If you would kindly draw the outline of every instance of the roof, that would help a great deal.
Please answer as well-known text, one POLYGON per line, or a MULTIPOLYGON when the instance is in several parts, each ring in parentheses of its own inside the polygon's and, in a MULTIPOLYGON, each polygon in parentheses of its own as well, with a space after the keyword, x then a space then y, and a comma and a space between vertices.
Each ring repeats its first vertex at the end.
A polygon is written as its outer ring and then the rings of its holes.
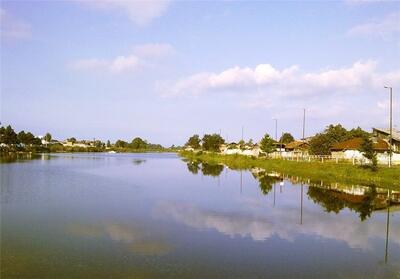
MULTIPOLYGON (((341 142, 332 145, 331 150, 334 151, 353 150, 359 150, 364 139, 360 137, 356 138, 355 138, 341 142)), ((378 139, 377 141, 373 143, 374 150, 379 151, 385 151, 389 150, 389 144, 385 141, 381 139, 378 139)))
MULTIPOLYGON (((400 131, 396 130, 397 129, 392 129, 392 139, 397 140, 395 141, 400 141, 400 131)), ((387 135, 391 134, 390 133, 390 129, 382 128, 373 128, 373 131, 377 131, 387 135)))
POLYGON ((306 149, 309 145, 310 144, 304 141, 294 141, 292 142, 291 142, 287 144, 286 144, 285 148, 288 149, 299 149, 303 147, 303 148, 306 147, 306 149))

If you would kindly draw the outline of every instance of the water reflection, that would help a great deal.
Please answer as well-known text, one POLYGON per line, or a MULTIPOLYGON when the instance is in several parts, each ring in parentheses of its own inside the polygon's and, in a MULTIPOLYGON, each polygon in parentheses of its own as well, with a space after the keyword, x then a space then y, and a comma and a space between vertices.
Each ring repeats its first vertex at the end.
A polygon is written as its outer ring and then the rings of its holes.
POLYGON ((179 158, 161 154, 57 154, 51 156, 52 160, 32 160, 30 164, 0 164, 2 226, 1 231, 1 278, 57 278, 58 273, 70 278, 94 278, 103 273, 103 278, 141 278, 137 270, 152 272, 152 278, 270 278, 396 278, 400 269, 400 199, 398 192, 379 188, 312 181, 262 169, 232 170, 220 164, 205 164, 199 161, 182 162, 179 158), (286 265, 297 268, 282 268, 286 265))
POLYGON ((224 169, 224 166, 220 164, 212 164, 204 162, 196 161, 187 161, 187 168, 191 173, 196 174, 201 170, 201 173, 206 176, 211 176, 216 177, 220 176, 224 169))
MULTIPOLYGON (((399 210, 400 206, 400 191, 395 191, 373 186, 349 185, 337 183, 325 183, 321 181, 312 181, 298 177, 289 176, 276 172, 271 172, 258 168, 253 168, 249 170, 253 177, 258 183, 260 191, 264 196, 273 195, 273 216, 257 216, 240 213, 218 213, 214 211, 209 211, 196 207, 191 204, 176 203, 162 204, 160 207, 163 214, 167 214, 176 220, 196 229, 212 229, 232 237, 237 235, 242 237, 249 236, 256 241, 263 241, 271 237, 275 234, 286 240, 293 241, 299 233, 313 234, 328 238, 344 241, 351 247, 369 249, 369 239, 376 237, 381 239, 385 233, 385 251, 384 262, 387 263, 389 258, 390 216, 391 212, 399 210), (282 193, 285 179, 295 186, 300 185, 299 209, 300 213, 298 224, 303 225, 303 214, 308 215, 306 227, 299 228, 294 226, 292 210, 275 209, 276 199, 276 188, 279 184, 280 193, 282 193), (345 218, 338 223, 330 213, 337 215, 345 209, 357 213, 360 222, 355 222, 345 218), (328 215, 323 217, 312 210, 304 209, 304 193, 315 204, 321 206, 328 215), (384 209, 386 215, 385 224, 372 223, 364 226, 361 224, 370 218, 373 212, 382 213, 384 209)), ((194 174, 198 174, 200 170, 203 175, 219 176, 224 169, 223 165, 206 163, 199 161, 187 161, 187 169, 194 174)), ((394 242, 400 245, 400 228, 392 228, 392 234, 396 235, 394 242)), ((241 169, 240 174, 240 193, 242 193, 243 181, 243 173, 241 169)))
POLYGON ((134 165, 140 165, 146 162, 146 160, 144 159, 134 159, 133 162, 134 165))
POLYGON ((136 254, 147 256, 155 255, 160 256, 169 253, 172 249, 172 245, 167 242, 159 235, 155 235, 141 227, 131 225, 117 224, 109 223, 111 224, 99 225, 77 224, 72 224, 66 227, 66 232, 71 235, 78 237, 91 238, 99 238, 106 237, 117 243, 125 245, 128 249, 136 254))
POLYGON ((7 163, 22 162, 31 160, 35 160, 39 159, 44 160, 49 158, 48 154, 44 154, 24 153, 0 153, 0 163, 7 163))

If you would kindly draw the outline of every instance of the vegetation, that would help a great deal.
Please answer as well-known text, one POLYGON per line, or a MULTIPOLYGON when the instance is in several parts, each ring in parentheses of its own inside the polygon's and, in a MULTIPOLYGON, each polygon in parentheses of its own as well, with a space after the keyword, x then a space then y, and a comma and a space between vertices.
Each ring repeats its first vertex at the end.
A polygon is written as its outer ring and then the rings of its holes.
POLYGON ((274 152, 276 149, 274 143, 276 142, 267 134, 265 134, 263 138, 261 140, 260 144, 260 148, 264 153, 268 154, 274 152))
POLYGON ((107 144, 99 140, 86 141, 84 140, 79 141, 74 137, 69 138, 66 140, 67 144, 54 140, 51 134, 47 133, 43 138, 45 145, 42 144, 42 140, 34 135, 30 132, 21 131, 17 134, 10 125, 6 127, 0 127, 0 153, 27 152, 39 153, 48 152, 103 152, 113 150, 120 152, 155 152, 175 151, 179 149, 179 147, 172 146, 169 148, 165 148, 159 144, 151 144, 137 136, 129 143, 122 140, 117 140, 114 146, 108 139, 107 144))
POLYGON ((368 137, 364 137, 360 148, 360 152, 362 152, 363 156, 371 161, 371 169, 375 171, 377 170, 377 154, 373 147, 373 143, 372 140, 368 137))
POLYGON ((335 143, 341 142, 347 140, 358 137, 366 137, 371 135, 359 127, 355 128, 356 129, 346 130, 341 124, 333 125, 331 124, 321 133, 316 134, 310 141, 310 153, 317 155, 329 155, 331 146, 335 143))
POLYGON ((199 136, 199 135, 196 134, 190 137, 185 145, 185 146, 192 147, 194 149, 199 149, 201 147, 200 142, 201 144, 201 140, 199 136))
POLYGON ((295 140, 293 136, 289 133, 284 133, 279 140, 280 143, 286 143, 284 144, 292 142, 295 140))
POLYGON ((310 179, 314 181, 337 182, 370 186, 375 185, 380 187, 400 190, 400 167, 396 166, 391 168, 383 167, 373 173, 367 169, 349 164, 322 163, 316 162, 298 162, 275 159, 258 158, 239 155, 222 155, 214 153, 199 153, 183 151, 180 155, 192 161, 202 161, 211 164, 224 164, 233 169, 249 169, 257 167, 270 171, 274 171, 290 175, 301 177, 305 179, 310 179))
POLYGON ((50 133, 46 133, 45 137, 44 135, 44 140, 48 142, 50 142, 52 139, 52 137, 50 133))
POLYGON ((211 134, 205 134, 203 137, 202 142, 202 146, 203 150, 209 151, 213 151, 215 152, 219 151, 220 146, 225 143, 225 141, 219 134, 215 134, 209 135, 211 134))

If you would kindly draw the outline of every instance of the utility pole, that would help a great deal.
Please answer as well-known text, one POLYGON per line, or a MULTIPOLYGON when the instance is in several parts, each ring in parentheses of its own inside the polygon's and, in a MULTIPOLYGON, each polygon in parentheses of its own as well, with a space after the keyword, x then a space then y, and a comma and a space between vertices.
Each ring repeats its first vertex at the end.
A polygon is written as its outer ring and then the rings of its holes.
POLYGON ((392 163, 392 87, 384 86, 384 88, 389 89, 390 93, 390 104, 389 121, 389 127, 390 131, 389 144, 389 168, 391 167, 392 163))
POLYGON ((306 110, 304 107, 303 112, 303 120, 302 135, 302 139, 304 142, 305 138, 305 120, 306 110))
POLYGON ((278 120, 279 119, 274 118, 273 120, 275 120, 275 138, 276 142, 278 142, 277 135, 278 120))
POLYGON ((244 127, 242 125, 241 137, 242 142, 243 141, 244 127))

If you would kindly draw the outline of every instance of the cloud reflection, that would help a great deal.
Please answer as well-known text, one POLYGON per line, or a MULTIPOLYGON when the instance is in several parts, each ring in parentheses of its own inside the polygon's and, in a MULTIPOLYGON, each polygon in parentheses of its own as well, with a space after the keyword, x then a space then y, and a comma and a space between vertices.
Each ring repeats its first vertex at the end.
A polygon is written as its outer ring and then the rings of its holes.
POLYGON ((172 250, 172 246, 168 243, 160 239, 160 237, 153 236, 144 230, 134 226, 129 225, 117 224, 96 225, 80 224, 74 224, 67 226, 67 233, 75 236, 82 237, 97 238, 106 237, 112 240, 112 241, 125 244, 130 250, 137 254, 148 256, 161 255, 167 254, 172 250))
MULTIPOLYGON (((164 203, 159 206, 157 212, 162 216, 166 216, 195 229, 202 230, 213 229, 223 234, 233 237, 237 236, 244 237, 250 236, 254 241, 263 241, 275 235, 288 241, 293 241, 301 234, 342 241, 352 248, 372 249, 371 239, 384 239, 386 235, 386 224, 384 218, 375 218, 372 220, 361 222, 355 218, 350 218, 346 216, 328 214, 309 210, 304 210, 306 224, 299 226, 298 217, 299 213, 297 209, 284 209, 274 208, 271 212, 266 213, 261 216, 236 212, 219 212, 214 210, 202 209, 189 204, 181 203, 164 203)), ((400 226, 392 226, 390 234, 390 241, 400 246, 400 226)))

